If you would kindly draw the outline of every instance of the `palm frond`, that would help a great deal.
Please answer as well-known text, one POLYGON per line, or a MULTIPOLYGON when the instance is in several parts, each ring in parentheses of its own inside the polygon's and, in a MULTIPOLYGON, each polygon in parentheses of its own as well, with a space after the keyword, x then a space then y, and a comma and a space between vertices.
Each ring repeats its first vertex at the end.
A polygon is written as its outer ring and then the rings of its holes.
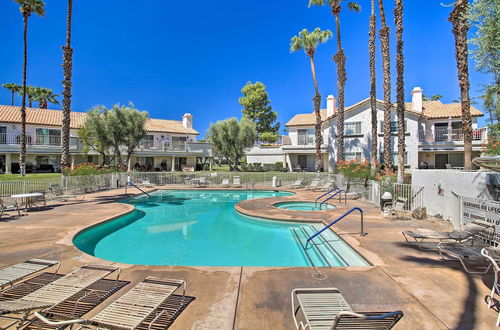
POLYGON ((348 4, 348 8, 353 11, 358 12, 362 11, 361 10, 361 5, 359 3, 355 2, 349 2, 348 4))
POLYGON ((321 6, 325 5, 325 0, 310 0, 309 3, 309 7, 316 6, 321 6))

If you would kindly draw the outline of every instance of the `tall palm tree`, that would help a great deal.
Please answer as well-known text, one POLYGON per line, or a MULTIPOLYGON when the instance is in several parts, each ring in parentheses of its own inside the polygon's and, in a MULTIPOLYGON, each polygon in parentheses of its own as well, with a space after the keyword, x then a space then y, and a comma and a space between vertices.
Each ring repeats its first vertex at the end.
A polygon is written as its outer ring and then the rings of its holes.
POLYGON ((48 88, 38 87, 36 91, 35 97, 34 100, 39 102, 39 108, 43 109, 47 109, 48 107, 48 103, 55 104, 59 104, 58 100, 57 99, 58 95, 54 93, 53 92, 52 90, 48 88))
POLYGON ((396 65, 397 77, 396 88, 397 110, 398 132, 398 170, 397 181, 403 183, 405 146, 405 104, 404 99, 405 95, 404 86, 404 69, 403 38, 403 0, 395 0, 394 17, 396 28, 396 65))
POLYGON ((13 0, 20 5, 20 11, 23 17, 24 26, 23 41, 24 39, 23 70, 22 101, 21 106, 21 128, 20 155, 19 160, 21 176, 25 176, 26 145, 26 104, 27 82, 27 43, 28 21, 32 13, 42 17, 46 13, 44 8, 45 4, 43 0, 13 0))
MULTIPOLYGON (((342 8, 341 5, 341 0, 328 0, 328 6, 330 6, 332 13, 335 19, 336 29, 337 52, 333 58, 337 65, 337 75, 338 97, 338 110, 337 133, 338 138, 337 141, 338 146, 337 151, 337 161, 344 160, 344 112, 345 96, 344 98, 345 84, 347 79, 345 67, 346 56, 342 47, 341 36, 341 32, 340 13, 342 8)), ((326 4, 327 0, 309 0, 309 7, 314 5, 318 6, 322 6, 326 4)), ((357 12, 360 12, 360 5, 355 2, 348 2, 348 8, 357 12)))
POLYGON ((375 4, 375 0, 371 0, 371 11, 369 27, 369 56, 370 78, 370 96, 371 118, 371 158, 372 170, 374 170, 377 162, 378 154, 378 147, 377 124, 376 92, 376 68, 375 55, 376 49, 375 45, 376 35, 376 23, 375 4))
POLYGON ((29 86, 27 86, 26 89, 26 95, 28 99, 30 109, 31 108, 33 107, 33 102, 38 100, 39 98, 39 87, 29 86))
POLYGON ((63 107, 62 130, 61 148, 62 146, 61 165, 64 166, 68 166, 70 162, 69 146, 70 130, 70 121, 71 101, 72 93, 71 95, 72 81, 72 60, 73 50, 71 46, 71 34, 72 12, 72 6, 73 0, 68 0, 67 22, 66 27, 66 43, 63 47, 63 62, 64 78, 62 82, 63 84, 63 107))
POLYGON ((22 87, 14 83, 5 83, 1 85, 3 86, 1 87, 8 89, 11 93, 11 104, 13 107, 14 103, 14 97, 16 92, 17 94, 20 90, 21 88, 22 87))
POLYGON ((450 14, 448 19, 452 24, 452 30, 455 40, 455 55, 457 64, 458 78, 461 98, 462 126, 464 142, 464 168, 467 170, 472 170, 472 134, 471 121, 469 87, 470 87, 468 69, 468 53, 467 34, 470 27, 469 23, 465 15, 466 15, 468 7, 468 0, 455 0, 454 8, 450 14))
POLYGON ((383 160, 386 166, 386 167, 392 168, 391 129, 391 94, 390 71, 389 35, 390 29, 386 23, 383 0, 378 0, 381 25, 382 26, 379 32, 381 43, 381 47, 383 66, 383 78, 384 100, 384 111, 383 134, 383 142, 384 147, 383 160))
POLYGON ((329 30, 322 31, 320 28, 316 28, 313 32, 309 32, 306 28, 299 32, 298 36, 293 37, 290 42, 290 51, 293 52, 303 50, 310 59, 310 63, 314 87, 315 95, 313 99, 314 103, 314 111, 316 120, 315 129, 316 158, 315 165, 315 170, 320 172, 321 166, 321 145, 323 141, 321 127, 322 124, 320 111, 321 101, 321 97, 318 86, 314 60, 316 49, 320 44, 324 43, 332 36, 332 32, 329 30))

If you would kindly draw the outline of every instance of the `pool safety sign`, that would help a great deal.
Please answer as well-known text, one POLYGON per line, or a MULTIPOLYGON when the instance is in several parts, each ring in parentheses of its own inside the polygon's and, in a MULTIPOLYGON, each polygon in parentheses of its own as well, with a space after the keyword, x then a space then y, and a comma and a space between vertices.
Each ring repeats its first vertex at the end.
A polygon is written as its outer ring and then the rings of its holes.
POLYGON ((480 220, 495 224, 495 241, 500 243, 500 203, 492 200, 484 199, 478 199, 466 197, 462 197, 462 215, 463 223, 466 224, 475 220, 480 220))

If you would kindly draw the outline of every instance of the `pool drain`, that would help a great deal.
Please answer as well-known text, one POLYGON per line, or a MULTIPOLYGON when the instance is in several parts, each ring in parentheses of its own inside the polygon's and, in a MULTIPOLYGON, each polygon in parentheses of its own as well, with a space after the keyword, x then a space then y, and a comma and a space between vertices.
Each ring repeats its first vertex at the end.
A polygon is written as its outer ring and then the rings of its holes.
POLYGON ((317 280, 325 280, 327 277, 327 275, 319 271, 315 268, 315 272, 312 275, 313 278, 317 280))

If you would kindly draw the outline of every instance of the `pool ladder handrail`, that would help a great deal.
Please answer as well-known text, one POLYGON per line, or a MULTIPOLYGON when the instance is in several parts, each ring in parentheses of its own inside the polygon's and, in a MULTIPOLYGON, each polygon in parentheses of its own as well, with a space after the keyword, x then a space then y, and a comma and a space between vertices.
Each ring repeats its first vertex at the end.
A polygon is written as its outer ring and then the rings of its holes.
POLYGON ((139 187, 133 183, 129 181, 128 180, 127 184, 134 187, 149 197, 151 197, 151 195, 146 192, 139 187))
POLYGON ((341 202, 341 197, 342 197, 341 193, 344 192, 344 196, 345 204, 347 204, 347 192, 343 189, 338 189, 335 193, 330 196, 325 200, 320 203, 319 210, 321 210, 322 205, 329 201, 329 200, 333 198, 337 195, 339 195, 339 202, 341 202))
POLYGON ((335 191, 341 189, 337 187, 336 187, 334 188, 333 188, 320 196, 316 198, 315 203, 315 208, 316 208, 318 201, 322 198, 335 191))
POLYGON ((355 211, 359 211, 360 212, 361 220, 361 236, 365 236, 364 229, 364 219, 363 210, 358 207, 354 207, 339 217, 337 218, 329 224, 324 227, 319 231, 309 237, 306 241, 305 249, 306 248, 307 250, 307 247, 310 241, 332 226, 347 216, 351 213, 355 211))

